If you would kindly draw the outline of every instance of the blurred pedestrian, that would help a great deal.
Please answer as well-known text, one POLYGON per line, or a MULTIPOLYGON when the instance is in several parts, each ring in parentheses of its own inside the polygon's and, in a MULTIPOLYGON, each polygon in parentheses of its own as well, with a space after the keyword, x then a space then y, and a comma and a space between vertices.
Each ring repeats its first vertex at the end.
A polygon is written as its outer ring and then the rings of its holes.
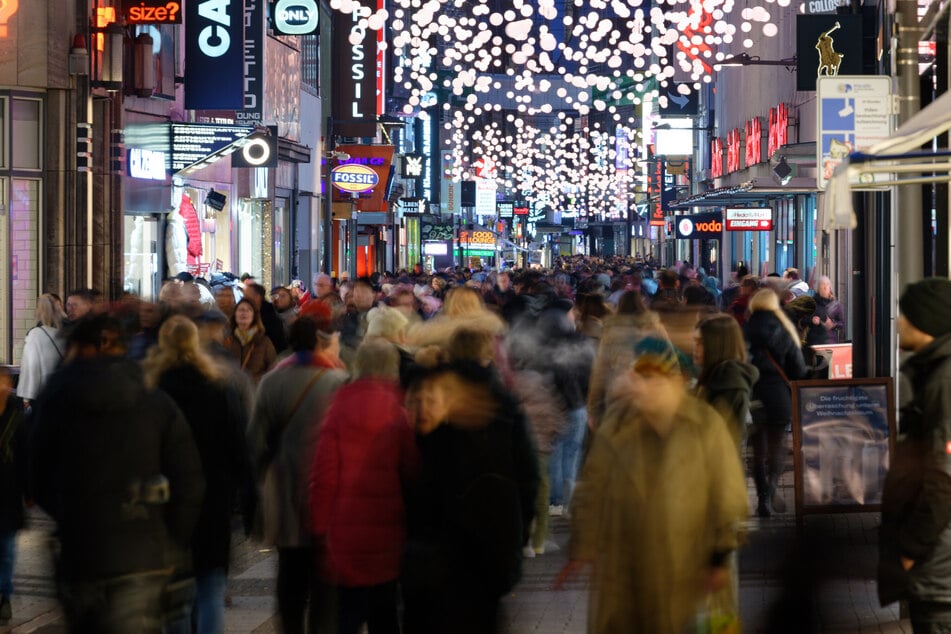
POLYGON ((58 545, 54 560, 56 585, 69 633, 125 634, 129 632, 159 634, 164 619, 163 594, 175 568, 182 565, 199 515, 205 487, 199 455, 187 423, 172 399, 160 391, 147 391, 139 365, 123 357, 125 350, 117 339, 117 328, 105 315, 77 322, 68 341, 66 363, 52 375, 34 406, 31 458, 31 478, 33 498, 56 521, 58 545))
POLYGON ((595 435, 575 493, 569 560, 556 580, 556 588, 589 564, 592 570, 588 617, 589 633, 648 632, 686 632, 708 592, 719 591, 728 584, 726 557, 740 545, 742 523, 748 514, 746 489, 739 460, 723 458, 735 454, 733 441, 722 419, 711 407, 688 394, 675 350, 667 340, 648 338, 639 344, 635 362, 627 372, 628 390, 607 412, 595 435))
POLYGON ((336 391, 348 378, 339 359, 339 335, 318 330, 317 322, 309 317, 301 317, 292 325, 290 342, 293 353, 262 379, 258 387, 251 423, 248 429, 248 442, 256 481, 260 489, 258 535, 266 544, 275 546, 278 552, 277 601, 282 630, 286 634, 299 634, 318 631, 320 616, 319 602, 328 600, 327 592, 322 593, 317 579, 307 511, 307 490, 314 449, 322 419, 336 391))
POLYGON ((275 307, 266 297, 266 289, 258 283, 250 284, 246 283, 244 289, 244 298, 250 300, 254 305, 258 313, 266 335, 273 345, 276 353, 281 353, 287 348, 287 342, 283 323, 275 307))
POLYGON ((772 511, 785 512, 785 502, 779 489, 779 481, 785 469, 786 457, 785 439, 787 426, 791 424, 792 412, 791 381, 805 377, 806 370, 798 331, 780 307, 778 295, 767 287, 756 292, 750 299, 750 315, 743 329, 744 336, 749 346, 751 363, 757 368, 759 375, 752 392, 751 412, 752 422, 749 441, 753 448, 753 474, 758 496, 757 513, 760 517, 769 517, 772 511))
POLYGON ((747 351, 741 328, 731 316, 724 314, 713 314, 702 318, 697 325, 693 361, 699 373, 696 389, 698 397, 714 407, 726 423, 739 453, 746 437, 751 391, 759 376, 758 369, 747 361, 747 351))
POLYGON ((816 285, 816 292, 814 298, 816 305, 816 310, 810 321, 806 337, 806 343, 813 345, 834 344, 839 342, 841 335, 845 329, 845 312, 841 303, 834 297, 830 278, 826 276, 820 276, 816 285))
POLYGON ((247 298, 243 298, 238 302, 230 319, 230 334, 227 340, 226 345, 245 372, 257 383, 276 361, 276 351, 270 339, 266 336, 263 324, 255 304, 247 298))
MULTIPOLYGON (((407 495, 408 541, 401 580, 404 602, 404 632, 408 634, 453 632, 459 634, 490 634, 498 630, 499 599, 520 579, 523 544, 527 541, 538 484, 538 468, 525 418, 513 396, 501 385, 494 370, 469 360, 416 372, 407 393, 407 405, 418 436, 421 459, 420 477, 407 495)), ((492 350, 491 334, 482 332, 488 344, 475 349, 492 350)))
POLYGON ((46 293, 38 297, 35 311, 36 325, 28 331, 25 337, 16 394, 23 399, 26 406, 39 395, 47 379, 63 360, 65 349, 65 341, 62 337, 61 327, 65 316, 57 306, 53 295, 46 293))
POLYGON ((13 577, 16 546, 16 533, 25 526, 24 502, 27 490, 27 430, 24 420, 24 402, 14 394, 12 377, 7 367, 0 365, 0 625, 6 625, 12 618, 13 577))
POLYGON ((619 298, 616 314, 606 318, 602 335, 593 365, 587 400, 589 430, 596 430, 604 413, 610 404, 612 384, 618 376, 624 373, 634 359, 633 350, 638 341, 648 336, 666 338, 666 332, 657 314, 647 308, 640 292, 632 290, 624 293, 619 298))
POLYGON ((365 622, 370 634, 399 633, 397 580, 405 543, 406 522, 403 492, 410 484, 418 466, 418 453, 413 432, 402 408, 402 393, 398 384, 399 354, 395 345, 381 338, 368 339, 358 348, 355 363, 355 381, 337 390, 322 422, 310 474, 310 523, 317 540, 317 563, 325 582, 336 587, 338 633, 357 634, 365 622))
POLYGON ((951 455, 951 299, 951 281, 945 278, 929 278, 906 286, 899 302, 898 334, 900 349, 911 353, 900 368, 910 390, 909 399, 900 409, 901 428, 883 490, 878 577, 879 598, 883 606, 899 600, 907 601, 913 632, 919 634, 951 631, 951 455))
POLYGON ((230 551, 232 513, 239 494, 248 492, 249 468, 245 435, 249 414, 242 396, 228 380, 227 371, 201 348, 197 328, 187 317, 177 315, 169 318, 160 328, 158 344, 143 363, 146 386, 160 388, 173 399, 182 411, 192 431, 201 459, 206 485, 206 492, 197 526, 191 539, 191 565, 196 584, 193 627, 185 627, 185 632, 193 631, 197 634, 219 634, 224 631, 224 600, 230 551))

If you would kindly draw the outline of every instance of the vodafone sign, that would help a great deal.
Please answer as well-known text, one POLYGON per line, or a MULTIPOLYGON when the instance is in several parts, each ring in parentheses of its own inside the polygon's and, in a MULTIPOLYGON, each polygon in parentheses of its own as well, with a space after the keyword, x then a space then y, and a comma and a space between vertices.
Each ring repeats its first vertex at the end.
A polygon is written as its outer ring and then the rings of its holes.
POLYGON ((724 227, 721 214, 718 212, 707 213, 675 217, 676 225, 676 238, 681 239, 717 239, 721 238, 724 227))
POLYGON ((725 227, 727 231, 769 231, 773 229, 772 208, 727 208, 726 213, 725 227))

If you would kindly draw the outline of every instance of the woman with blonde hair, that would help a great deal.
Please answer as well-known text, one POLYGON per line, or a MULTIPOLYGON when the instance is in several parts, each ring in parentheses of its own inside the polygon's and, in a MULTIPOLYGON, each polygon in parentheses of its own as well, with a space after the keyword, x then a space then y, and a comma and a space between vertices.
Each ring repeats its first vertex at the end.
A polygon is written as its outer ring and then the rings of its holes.
POLYGON ((65 314, 55 296, 49 293, 43 293, 37 300, 35 316, 37 325, 28 331, 24 341, 19 380, 17 388, 17 396, 23 399, 26 405, 38 396, 48 377, 60 363, 65 352, 65 343, 61 337, 61 328, 65 314))
POLYGON ((778 296, 770 289, 761 289, 752 296, 749 303, 750 315, 743 329, 744 336, 749 346, 751 362, 759 372, 759 380, 754 384, 751 399, 752 426, 749 441, 754 450, 753 474, 758 496, 757 514, 763 518, 771 516, 770 509, 780 512, 785 511, 785 503, 777 488, 785 466, 785 443, 786 427, 791 421, 792 410, 790 381, 805 377, 806 368, 796 328, 781 309, 778 296))
POLYGON ((175 401, 189 423, 202 461, 206 490, 198 523, 191 541, 191 573, 195 576, 196 590, 193 621, 198 634, 217 634, 224 631, 224 602, 230 551, 231 517, 239 491, 248 491, 250 480, 249 455, 244 437, 249 415, 240 393, 226 381, 227 373, 201 348, 197 326, 185 316, 175 315, 166 320, 159 330, 158 342, 143 363, 147 386, 161 389, 175 401))

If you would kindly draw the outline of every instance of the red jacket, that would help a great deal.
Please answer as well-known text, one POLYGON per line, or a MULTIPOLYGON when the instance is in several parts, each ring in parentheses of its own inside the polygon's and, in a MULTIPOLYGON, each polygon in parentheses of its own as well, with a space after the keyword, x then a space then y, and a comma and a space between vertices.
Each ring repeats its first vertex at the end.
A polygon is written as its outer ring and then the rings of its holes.
POLYGON ((340 388, 326 414, 320 430, 312 467, 309 493, 311 529, 322 541, 319 566, 326 581, 345 587, 366 587, 394 580, 398 575, 406 536, 403 482, 415 474, 419 461, 413 432, 402 408, 402 394, 397 384, 378 378, 365 378, 340 388))

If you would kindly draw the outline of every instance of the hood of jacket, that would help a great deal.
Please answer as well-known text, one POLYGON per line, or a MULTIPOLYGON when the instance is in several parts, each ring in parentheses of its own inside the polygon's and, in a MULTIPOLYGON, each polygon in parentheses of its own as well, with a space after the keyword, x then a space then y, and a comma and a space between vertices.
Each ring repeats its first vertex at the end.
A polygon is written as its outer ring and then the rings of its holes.
POLYGON ((80 413, 89 413, 102 414, 127 410, 135 407, 145 395, 145 390, 141 367, 136 362, 120 357, 99 357, 91 359, 79 359, 66 364, 51 377, 50 384, 56 387, 57 398, 62 398, 80 413))
POLYGON ((725 360, 712 367, 705 377, 704 384, 708 390, 715 391, 739 389, 744 390, 750 390, 760 376, 757 368, 748 362, 737 360, 725 360))

